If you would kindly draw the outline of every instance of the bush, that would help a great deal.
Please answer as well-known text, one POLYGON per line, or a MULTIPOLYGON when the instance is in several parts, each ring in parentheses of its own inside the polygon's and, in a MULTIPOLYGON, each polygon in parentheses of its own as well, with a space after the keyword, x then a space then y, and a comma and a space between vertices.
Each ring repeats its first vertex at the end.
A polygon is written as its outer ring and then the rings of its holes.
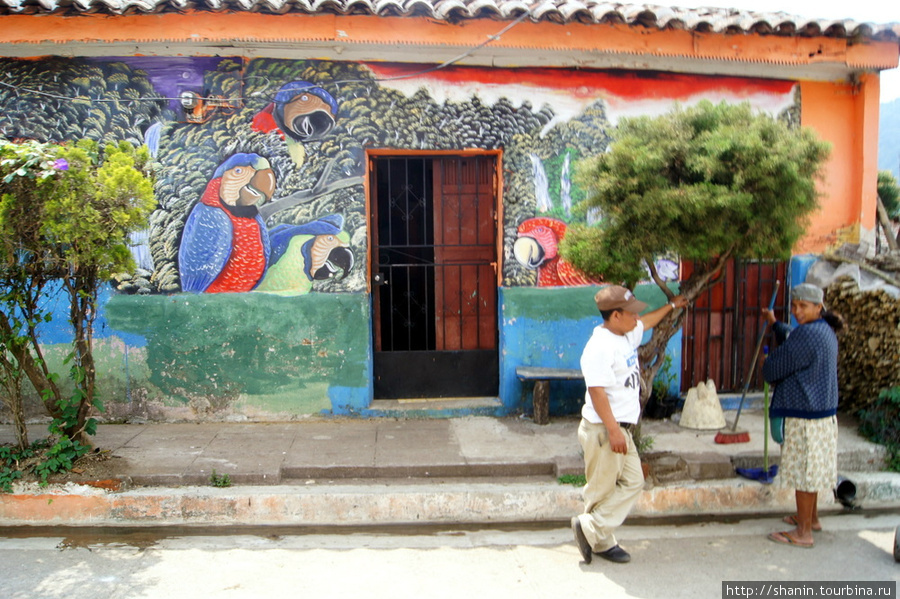
POLYGON ((651 395, 643 411, 643 417, 658 420, 669 418, 677 409, 680 399, 678 395, 670 392, 677 379, 673 372, 672 359, 670 355, 666 354, 656 377, 653 382, 651 395))
POLYGON ((887 463, 888 469, 895 472, 900 472, 900 387, 895 386, 881 391, 876 401, 857 413, 860 420, 859 432, 865 437, 874 442, 884 445, 888 450, 887 463))

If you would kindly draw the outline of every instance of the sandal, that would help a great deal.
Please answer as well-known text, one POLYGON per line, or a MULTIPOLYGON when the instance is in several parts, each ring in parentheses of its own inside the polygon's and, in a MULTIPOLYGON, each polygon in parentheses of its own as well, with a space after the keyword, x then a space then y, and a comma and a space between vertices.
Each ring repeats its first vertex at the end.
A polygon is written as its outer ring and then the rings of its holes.
POLYGON ((815 544, 812 542, 801 542, 789 532, 785 531, 786 532, 776 532, 768 535, 768 539, 777 543, 798 547, 807 548, 812 548, 815 544))
MULTIPOLYGON (((785 523, 795 526, 800 526, 795 515, 785 516, 782 520, 785 523)), ((822 526, 821 523, 813 523, 811 526, 811 530, 817 532, 822 530, 822 526)))

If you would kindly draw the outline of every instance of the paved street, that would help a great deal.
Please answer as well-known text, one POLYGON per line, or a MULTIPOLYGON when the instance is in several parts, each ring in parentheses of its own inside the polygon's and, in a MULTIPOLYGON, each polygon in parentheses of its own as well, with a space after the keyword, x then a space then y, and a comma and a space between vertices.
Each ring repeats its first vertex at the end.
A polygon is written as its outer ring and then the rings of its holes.
POLYGON ((721 598, 723 581, 900 581, 900 565, 893 560, 894 529, 900 522, 900 515, 886 514, 831 514, 822 520, 826 530, 817 534, 817 546, 811 550, 780 546, 765 539, 766 533, 782 528, 776 518, 750 519, 737 522, 669 525, 629 525, 623 528, 619 541, 634 554, 630 565, 611 564, 596 558, 591 565, 582 564, 568 527, 470 531, 429 528, 368 532, 329 528, 298 535, 283 529, 255 529, 248 534, 163 537, 160 530, 145 529, 137 533, 112 529, 84 529, 75 534, 23 528, 0 529, 0 597, 14 599, 260 597, 451 598, 482 597, 520 599, 562 597, 721 598), (43 535, 25 538, 22 533, 43 535))

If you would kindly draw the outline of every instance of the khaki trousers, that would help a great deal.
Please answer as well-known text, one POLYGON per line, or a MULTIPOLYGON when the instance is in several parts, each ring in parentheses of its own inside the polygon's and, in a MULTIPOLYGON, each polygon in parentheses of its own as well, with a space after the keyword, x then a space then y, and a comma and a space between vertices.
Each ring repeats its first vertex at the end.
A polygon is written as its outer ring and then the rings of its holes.
POLYGON ((583 491, 585 510, 579 517, 584 534, 594 552, 603 552, 618 544, 613 531, 622 524, 643 489, 644 479, 639 456, 630 432, 623 430, 628 446, 627 454, 616 454, 610 448, 606 427, 602 424, 593 424, 582 418, 578 431, 578 438, 584 452, 586 484, 583 491))

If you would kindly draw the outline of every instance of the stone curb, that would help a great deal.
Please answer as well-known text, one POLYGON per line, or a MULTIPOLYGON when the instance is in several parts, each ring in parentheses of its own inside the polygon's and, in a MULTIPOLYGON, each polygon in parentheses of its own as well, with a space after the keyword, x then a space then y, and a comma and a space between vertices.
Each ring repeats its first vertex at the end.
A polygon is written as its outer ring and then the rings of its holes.
MULTIPOLYGON (((20 489, 13 494, 0 495, 0 526, 30 525, 55 526, 275 525, 314 526, 392 524, 474 524, 565 521, 582 510, 581 489, 552 482, 490 483, 453 483, 437 484, 404 484, 294 485, 218 488, 209 487, 137 488, 119 492, 72 484, 57 487, 20 489)), ((647 488, 631 513, 635 517, 698 516, 784 512, 793 509, 793 491, 773 485, 763 485, 752 480, 729 480, 647 488)), ((851 473, 847 476, 857 484, 859 503, 865 508, 900 508, 900 476, 892 473, 851 473)), ((830 497, 822 497, 822 509, 841 509, 830 497)))

